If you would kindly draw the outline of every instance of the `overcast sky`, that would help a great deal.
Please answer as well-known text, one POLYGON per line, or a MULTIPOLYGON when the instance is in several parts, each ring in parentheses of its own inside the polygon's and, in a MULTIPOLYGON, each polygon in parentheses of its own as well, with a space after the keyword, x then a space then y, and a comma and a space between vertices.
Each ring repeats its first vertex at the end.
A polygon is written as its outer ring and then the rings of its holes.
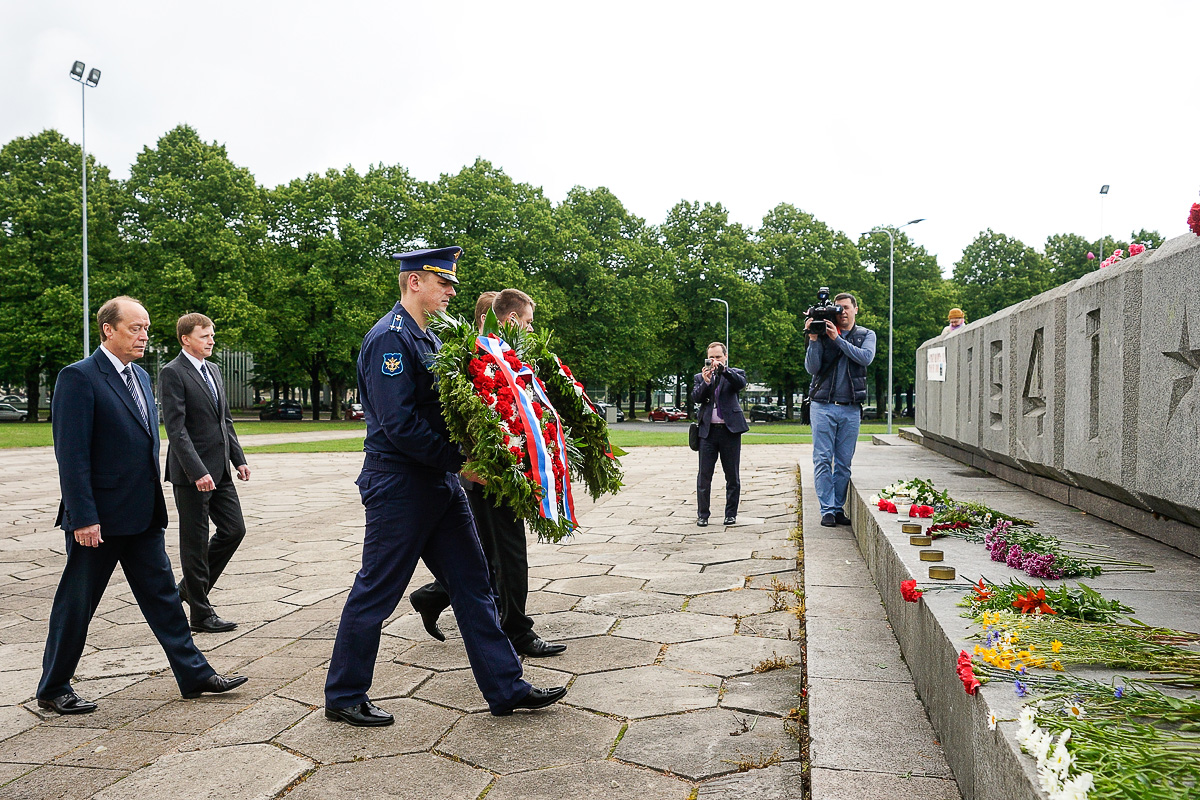
POLYGON ((99 88, 87 90, 88 151, 123 179, 140 150, 181 122, 227 147, 231 158, 268 187, 332 167, 401 164, 420 180, 454 172, 482 156, 559 203, 572 186, 608 187, 636 214, 657 224, 680 199, 721 202, 736 221, 755 227, 775 204, 790 202, 854 237, 871 226, 928 218, 907 231, 949 270, 976 233, 990 227, 1041 249, 1048 234, 1072 231, 1094 239, 1101 235, 1100 185, 1113 186, 1103 208, 1104 232, 1123 236, 1143 227, 1177 237, 1200 188, 1199 1, 1127 2, 719 2, 403 2, 216 0, 201 3, 0 0, 0 143, 52 127, 79 141, 80 90, 67 73, 77 58, 104 71, 99 88))

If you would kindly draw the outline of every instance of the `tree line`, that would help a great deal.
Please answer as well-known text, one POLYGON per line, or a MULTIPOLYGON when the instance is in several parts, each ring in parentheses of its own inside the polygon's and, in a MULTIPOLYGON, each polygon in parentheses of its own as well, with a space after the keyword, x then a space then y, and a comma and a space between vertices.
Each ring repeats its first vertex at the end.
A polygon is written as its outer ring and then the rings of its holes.
MULTIPOLYGON (((877 407, 883 408, 887 374, 888 238, 884 233, 852 238, 793 205, 780 203, 754 229, 732 221, 722 204, 682 200, 656 225, 631 214, 609 189, 574 187, 560 204, 483 159, 434 181, 418 181, 401 165, 332 169, 268 189, 229 157, 225 147, 183 124, 140 152, 126 181, 112 178, 108 168, 88 157, 89 263, 93 345, 99 341, 93 317, 101 302, 119 293, 138 297, 151 313, 153 342, 175 355, 174 320, 198 310, 215 319, 220 346, 252 352, 258 388, 277 394, 296 386, 337 398, 355 385, 355 361, 362 336, 398 297, 394 252, 426 246, 460 245, 460 287, 450 312, 469 317, 479 292, 512 286, 537 300, 537 324, 555 331, 555 349, 585 383, 633 400, 636 393, 675 384, 679 406, 709 342, 724 339, 725 308, 710 297, 729 301, 731 358, 776 394, 792 416, 792 397, 806 388, 804 315, 821 285, 858 296, 861 324, 879 332, 879 350, 872 372, 877 407)), ((55 130, 11 140, 0 149, 0 382, 24 387, 33 412, 42 380, 52 386, 58 370, 82 356, 81 150, 55 130)), ((1087 256, 1138 242, 1156 248, 1163 237, 1144 229, 1124 241, 1091 242, 1076 234, 1051 235, 1041 251, 988 228, 975 237, 946 280, 936 258, 900 231, 895 236, 895 385, 911 397, 917 345, 940 332, 950 307, 959 306, 974 320, 1095 269, 1100 261, 1087 256)))

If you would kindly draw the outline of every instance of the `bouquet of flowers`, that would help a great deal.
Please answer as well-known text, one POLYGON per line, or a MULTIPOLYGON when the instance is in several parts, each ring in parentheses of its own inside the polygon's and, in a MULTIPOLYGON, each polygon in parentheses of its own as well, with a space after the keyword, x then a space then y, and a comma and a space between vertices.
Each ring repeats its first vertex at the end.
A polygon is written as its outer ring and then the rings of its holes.
POLYGON ((481 334, 468 322, 443 314, 432 321, 444 344, 434 358, 432 370, 439 380, 439 391, 451 439, 463 447, 469 458, 464 468, 485 480, 484 492, 522 517, 543 540, 558 541, 578 527, 569 476, 573 463, 577 471, 581 454, 528 360, 531 337, 517 326, 499 326, 491 313, 481 334))
POLYGON ((606 420, 597 411, 582 385, 573 375, 571 371, 550 348, 552 334, 548 331, 538 331, 527 335, 529 356, 552 404, 573 436, 583 458, 571 462, 573 474, 583 481, 590 495, 595 499, 606 493, 615 493, 621 488, 623 475, 618 458, 625 452, 609 443, 606 420))

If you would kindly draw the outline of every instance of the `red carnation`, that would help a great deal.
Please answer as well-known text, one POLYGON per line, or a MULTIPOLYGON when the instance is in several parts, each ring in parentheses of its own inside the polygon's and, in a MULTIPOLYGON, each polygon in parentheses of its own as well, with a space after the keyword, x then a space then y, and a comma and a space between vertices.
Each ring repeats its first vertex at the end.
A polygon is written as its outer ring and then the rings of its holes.
POLYGON ((894 503, 886 499, 879 499, 878 505, 878 509, 892 513, 897 513, 897 507, 894 503))
POLYGON ((514 446, 514 447, 509 448, 510 453, 514 456, 518 463, 522 462, 523 456, 523 451, 519 448, 514 446))
POLYGON ((1188 225, 1190 229, 1195 235, 1200 236, 1200 203, 1194 203, 1191 208, 1188 220, 1188 225))
POLYGON ((957 661, 956 671, 968 695, 974 695, 982 683, 974 675, 971 656, 965 651, 960 651, 957 661))
POLYGON ((1136 243, 1129 245, 1129 252, 1130 256, 1135 256, 1145 252, 1146 248, 1144 245, 1136 243))
POLYGON ((900 587, 901 594, 904 600, 908 602, 914 603, 918 602, 923 595, 923 591, 916 589, 917 583, 915 580, 906 580, 901 582, 900 587))
POLYGON ((932 517, 934 513, 933 507, 922 505, 912 505, 909 514, 910 518, 925 518, 932 517))
POLYGON ((531 403, 535 419, 540 420, 543 416, 544 408, 541 404, 536 401, 531 403))

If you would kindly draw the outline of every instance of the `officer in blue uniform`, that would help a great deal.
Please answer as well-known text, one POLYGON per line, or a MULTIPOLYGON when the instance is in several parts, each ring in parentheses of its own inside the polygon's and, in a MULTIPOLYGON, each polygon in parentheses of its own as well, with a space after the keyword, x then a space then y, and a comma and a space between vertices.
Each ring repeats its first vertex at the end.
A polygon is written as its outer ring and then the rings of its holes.
POLYGON ((522 679, 522 665, 500 625, 485 560, 458 474, 465 461, 457 446, 450 441, 430 363, 442 341, 427 327, 430 315, 446 309, 457 285, 456 266, 461 247, 417 250, 392 256, 400 262, 401 299, 366 335, 357 362, 358 384, 367 427, 364 467, 357 481, 366 516, 362 563, 343 610, 325 685, 326 717, 358 726, 392 725, 394 716, 372 703, 368 697, 384 621, 396 610, 420 557, 449 593, 474 675, 493 715, 508 715, 515 709, 546 708, 566 695, 566 687, 536 689, 522 679))

